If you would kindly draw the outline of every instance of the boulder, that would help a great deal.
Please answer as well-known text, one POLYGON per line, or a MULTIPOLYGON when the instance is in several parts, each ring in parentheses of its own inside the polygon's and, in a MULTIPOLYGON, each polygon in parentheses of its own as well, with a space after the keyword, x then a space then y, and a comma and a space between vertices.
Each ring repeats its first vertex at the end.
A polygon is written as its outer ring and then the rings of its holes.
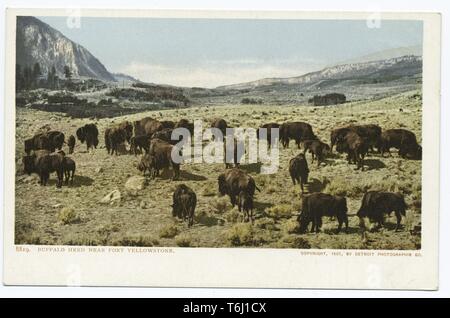
POLYGON ((146 178, 142 176, 132 176, 127 180, 125 184, 125 188, 129 191, 138 191, 143 190, 146 186, 146 178))
POLYGON ((107 204, 113 202, 120 201, 121 197, 121 195, 120 191, 116 189, 108 194, 100 200, 100 203, 107 204))

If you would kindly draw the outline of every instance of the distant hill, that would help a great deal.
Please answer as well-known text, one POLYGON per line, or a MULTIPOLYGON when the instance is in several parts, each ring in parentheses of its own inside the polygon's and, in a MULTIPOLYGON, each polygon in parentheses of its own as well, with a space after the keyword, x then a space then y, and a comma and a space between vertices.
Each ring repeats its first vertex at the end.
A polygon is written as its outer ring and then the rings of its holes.
POLYGON ((17 17, 16 54, 16 63, 24 66, 39 63, 44 74, 47 73, 54 65, 59 76, 63 77, 63 70, 65 65, 68 65, 71 69, 74 77, 85 77, 94 78, 105 81, 116 81, 113 75, 107 70, 103 64, 84 47, 72 41, 66 37, 60 32, 51 27, 47 24, 34 17, 28 16, 17 17))
POLYGON ((375 52, 371 54, 366 55, 352 59, 344 61, 338 64, 347 64, 362 63, 367 62, 385 60, 405 56, 411 55, 418 56, 422 56, 422 45, 417 45, 415 46, 401 47, 375 52))
POLYGON ((295 77, 283 78, 269 78, 243 83, 217 87, 217 89, 253 89, 259 87, 266 87, 276 85, 297 85, 310 86, 325 80, 362 79, 372 80, 373 82, 382 81, 392 76, 399 77, 408 75, 421 74, 422 70, 422 58, 419 56, 408 55, 391 59, 359 63, 344 64, 328 67, 318 71, 295 77))
POLYGON ((139 80, 129 75, 121 73, 112 73, 112 74, 116 81, 121 82, 130 83, 134 83, 139 82, 139 80))

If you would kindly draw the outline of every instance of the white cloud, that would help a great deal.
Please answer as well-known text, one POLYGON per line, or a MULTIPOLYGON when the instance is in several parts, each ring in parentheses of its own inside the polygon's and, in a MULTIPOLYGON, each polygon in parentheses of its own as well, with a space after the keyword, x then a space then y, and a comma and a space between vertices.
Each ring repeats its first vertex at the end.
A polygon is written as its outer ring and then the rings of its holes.
POLYGON ((211 88, 219 86, 239 83, 251 81, 269 77, 287 77, 298 76, 311 71, 317 70, 322 65, 313 61, 301 62, 294 60, 286 60, 274 62, 265 62, 261 60, 245 59, 240 60, 216 61, 206 61, 200 65, 172 65, 150 64, 142 62, 134 61, 123 67, 119 71, 137 78, 143 81, 161 84, 167 84, 179 86, 194 87, 206 87, 211 88))

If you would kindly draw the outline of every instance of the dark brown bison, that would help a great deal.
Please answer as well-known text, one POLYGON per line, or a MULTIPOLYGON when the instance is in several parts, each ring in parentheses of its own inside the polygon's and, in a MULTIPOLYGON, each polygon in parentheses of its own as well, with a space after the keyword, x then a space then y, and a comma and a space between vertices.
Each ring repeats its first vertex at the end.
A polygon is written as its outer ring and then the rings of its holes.
POLYGON ((164 128, 163 124, 157 120, 150 117, 146 117, 138 121, 135 121, 133 125, 134 127, 134 134, 135 136, 140 135, 146 135, 150 136, 154 133, 164 128))
POLYGON ((68 157, 64 156, 63 163, 63 167, 65 178, 65 182, 66 186, 69 182, 70 179, 71 184, 73 184, 75 171, 76 169, 76 164, 74 160, 68 157))
POLYGON ((130 140, 130 153, 134 153, 136 156, 139 152, 142 153, 145 151, 145 153, 148 153, 150 145, 150 137, 146 135, 141 135, 137 136, 132 136, 130 140))
MULTIPOLYGON (((253 197, 256 190, 261 191, 256 185, 254 179, 250 175, 243 171, 237 168, 231 168, 233 169, 228 169, 223 173, 219 175, 218 180, 219 193, 222 195, 229 195, 231 203, 233 207, 237 204, 241 205, 239 208, 241 211, 244 207, 244 212, 247 211, 252 211, 253 207, 253 197)), ((248 221, 248 216, 247 212, 246 213, 247 216, 244 221, 248 221)))
POLYGON ((330 135, 330 150, 332 153, 333 148, 336 144, 338 140, 342 140, 347 134, 347 133, 351 131, 352 130, 348 127, 343 127, 339 128, 333 129, 330 135))
POLYGON ((172 180, 178 180, 180 177, 180 163, 174 161, 172 157, 172 152, 175 146, 172 145, 162 140, 156 139, 152 139, 150 145, 149 154, 145 155, 148 166, 149 165, 152 177, 156 177, 158 175, 160 170, 166 168, 171 168, 173 172, 172 180))
POLYGON ((30 156, 31 151, 36 150, 47 150, 51 152, 55 150, 52 146, 52 145, 48 137, 44 134, 40 133, 35 135, 31 138, 27 139, 24 141, 24 145, 25 153, 30 156))
POLYGON ((284 148, 289 147, 289 143, 292 138, 296 143, 299 149, 300 147, 300 143, 305 140, 313 140, 317 138, 313 132, 312 127, 310 124, 302 122, 288 122, 282 124, 279 129, 280 140, 284 148))
POLYGON ((267 124, 263 124, 257 132, 258 136, 258 140, 262 138, 262 133, 261 135, 260 129, 266 129, 266 136, 269 149, 274 142, 275 142, 275 138, 272 138, 272 128, 274 129, 278 129, 280 128, 280 124, 276 123, 265 123, 267 124))
POLYGON ((397 154, 403 158, 421 159, 422 153, 422 148, 417 142, 416 137, 414 133, 408 130, 404 129, 390 129, 385 131, 381 134, 381 138, 379 144, 379 149, 382 155, 382 157, 386 151, 390 154, 390 148, 395 148, 399 150, 397 154))
POLYGON ((189 122, 187 119, 180 119, 176 124, 174 128, 184 128, 188 129, 191 135, 195 134, 194 133, 194 123, 189 122))
POLYGON ((48 137, 51 145, 51 152, 55 151, 56 149, 61 150, 65 140, 65 134, 59 131, 49 131, 43 134, 48 137))
POLYGON ((211 128, 215 128, 221 131, 223 136, 227 135, 226 134, 226 129, 230 126, 228 126, 226 121, 223 119, 214 119, 211 124, 211 128))
POLYGON ((197 202, 197 198, 195 192, 190 188, 184 184, 179 184, 176 188, 173 194, 172 215, 181 219, 188 222, 188 226, 190 227, 193 225, 194 217, 195 210, 197 202))
POLYGON ((126 132, 125 130, 120 128, 120 127, 115 126, 117 127, 107 128, 105 131, 105 144, 108 155, 109 154, 113 155, 114 153, 118 156, 119 150, 119 146, 125 142, 127 137, 126 132))
POLYGON ((373 152, 374 147, 375 147, 379 144, 382 132, 382 128, 380 126, 373 124, 368 124, 366 125, 350 125, 349 128, 360 136, 366 139, 369 144, 369 149, 373 152))
POLYGON ((69 148, 69 154, 72 154, 74 152, 74 148, 76 143, 76 140, 74 136, 72 134, 68 139, 67 144, 69 148))
POLYGON ((404 199, 403 195, 399 193, 375 191, 369 191, 364 194, 362 201, 361 206, 356 215, 361 219, 367 217, 372 222, 377 222, 379 228, 384 226, 384 215, 386 214, 390 215, 394 210, 397 221, 395 231, 398 231, 400 227, 402 216, 406 216, 406 210, 407 206, 404 199))
POLYGON ((308 184, 308 179, 309 171, 307 161, 304 154, 300 154, 290 160, 289 163, 289 171, 293 184, 299 183, 302 191, 303 194, 304 192, 304 184, 308 184))
POLYGON ((337 142, 336 149, 339 153, 347 153, 347 159, 349 164, 353 163, 357 164, 357 169, 361 168, 362 172, 364 169, 364 159, 368 151, 369 147, 369 143, 366 138, 361 137, 356 133, 351 131, 345 135, 345 137, 337 142))
POLYGON ((86 142, 88 152, 91 148, 97 148, 99 141, 98 137, 99 133, 96 125, 92 123, 88 124, 87 124, 82 127, 78 128, 76 132, 77 137, 81 143, 82 143, 86 142))
POLYGON ((303 197, 302 205, 302 209, 298 219, 301 233, 306 232, 309 224, 312 223, 311 232, 319 233, 322 223, 322 216, 336 217, 338 221, 338 227, 337 232, 339 233, 344 222, 346 227, 346 233, 348 229, 347 202, 345 197, 338 196, 322 193, 313 193, 303 197))
POLYGON ((64 164, 63 166, 64 155, 60 153, 52 154, 43 154, 45 153, 37 154, 36 153, 31 155, 27 155, 23 157, 24 170, 27 174, 36 173, 40 176, 40 184, 44 186, 47 184, 51 172, 56 172, 58 180, 57 185, 59 189, 62 185, 64 173, 64 164))
POLYGON ((123 130, 125 132, 126 140, 129 144, 130 142, 130 140, 133 135, 133 125, 131 122, 127 121, 123 121, 117 125, 118 128, 123 130))
POLYGON ((312 161, 313 163, 316 158, 317 160, 317 166, 320 166, 320 162, 324 162, 325 157, 331 152, 331 149, 329 145, 319 140, 305 140, 303 143, 304 153, 305 155, 308 150, 312 155, 312 161))

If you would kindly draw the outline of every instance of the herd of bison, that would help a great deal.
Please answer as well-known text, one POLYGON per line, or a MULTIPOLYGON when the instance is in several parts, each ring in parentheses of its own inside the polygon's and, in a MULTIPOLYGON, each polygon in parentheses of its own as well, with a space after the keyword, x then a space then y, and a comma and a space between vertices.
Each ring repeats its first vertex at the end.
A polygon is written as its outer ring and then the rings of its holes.
MULTIPOLYGON (((269 146, 275 142, 270 133, 274 127, 279 129, 279 141, 285 149, 292 139, 302 151, 289 161, 289 172, 293 183, 300 185, 303 197, 301 210, 298 217, 300 233, 306 232, 311 223, 311 232, 319 232, 322 224, 322 217, 326 216, 338 219, 338 233, 344 224, 348 231, 347 202, 346 197, 317 192, 304 195, 304 184, 308 183, 309 169, 305 154, 309 151, 312 155, 312 163, 315 159, 319 167, 332 152, 334 147, 338 153, 346 154, 348 163, 356 165, 356 169, 364 170, 364 157, 371 153, 378 152, 383 158, 393 148, 398 149, 398 155, 405 159, 420 160, 422 151, 414 133, 405 129, 395 129, 383 130, 379 125, 351 125, 331 130, 330 145, 318 139, 314 133, 311 125, 303 122, 287 122, 282 124, 270 123, 260 126, 266 129, 269 146)), ((152 178, 156 177, 162 169, 169 168, 173 171, 173 180, 180 179, 180 165, 171 158, 173 147, 177 147, 178 140, 171 140, 172 131, 176 128, 185 128, 192 132, 194 128, 193 123, 183 118, 179 122, 157 120, 148 117, 132 122, 127 121, 108 127, 104 132, 104 139, 107 152, 112 155, 122 153, 124 148, 130 154, 143 154, 137 167, 144 175, 148 172, 152 178), (130 145, 127 150, 125 144, 130 145)), ((77 164, 61 150, 66 144, 69 154, 73 154, 77 138, 82 143, 86 143, 88 151, 98 147, 99 139, 99 132, 96 124, 90 123, 76 129, 76 137, 71 135, 66 139, 64 133, 59 131, 49 131, 37 134, 24 142, 26 154, 22 158, 25 174, 37 173, 43 186, 47 184, 50 174, 56 172, 57 178, 57 187, 73 182, 77 164)), ((261 191, 252 176, 239 168, 240 159, 235 157, 234 164, 226 164, 225 171, 218 176, 218 192, 222 195, 228 195, 233 206, 243 213, 244 222, 253 221, 254 191, 261 191)), ((384 216, 394 212, 397 220, 396 232, 400 227, 402 216, 406 215, 406 205, 403 194, 391 192, 367 191, 363 197, 357 215, 360 220, 367 218, 379 228, 383 226, 384 216)), ((189 227, 193 225, 197 198, 195 191, 184 184, 179 184, 173 194, 172 215, 186 221, 189 227)), ((223 119, 216 119, 211 124, 211 128, 217 128, 224 133, 228 123, 223 119)))

